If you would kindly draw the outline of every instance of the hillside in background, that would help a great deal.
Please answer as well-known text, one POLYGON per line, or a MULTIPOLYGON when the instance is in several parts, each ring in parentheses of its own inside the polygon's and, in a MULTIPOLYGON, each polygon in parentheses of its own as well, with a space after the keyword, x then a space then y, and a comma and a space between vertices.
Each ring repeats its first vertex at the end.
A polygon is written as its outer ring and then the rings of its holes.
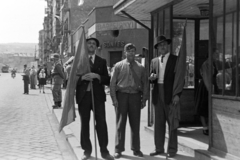
POLYGON ((9 53, 35 53, 35 46, 36 48, 38 44, 36 43, 0 43, 0 54, 2 53, 6 53, 4 54, 9 53))

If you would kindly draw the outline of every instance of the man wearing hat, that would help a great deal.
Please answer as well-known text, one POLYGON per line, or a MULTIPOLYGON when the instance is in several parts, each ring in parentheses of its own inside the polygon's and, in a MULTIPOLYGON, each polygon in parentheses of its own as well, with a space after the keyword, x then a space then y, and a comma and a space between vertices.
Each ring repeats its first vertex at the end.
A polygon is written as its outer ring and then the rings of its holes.
POLYGON ((25 73, 21 76, 23 76, 24 86, 24 93, 22 94, 29 94, 29 86, 30 78, 29 77, 30 73, 29 69, 28 69, 26 64, 25 63, 23 73, 25 73))
POLYGON ((53 65, 52 74, 52 83, 53 85, 52 92, 54 104, 52 107, 53 107, 53 109, 61 107, 62 97, 61 85, 63 84, 63 80, 65 79, 65 76, 63 72, 63 68, 60 62, 60 58, 59 54, 56 53, 51 56, 51 61, 53 65))
POLYGON ((116 124, 117 126, 115 140, 115 152, 114 156, 116 159, 121 157, 124 150, 125 138, 125 132, 127 117, 129 117, 129 121, 131 129, 131 147, 134 155, 139 157, 143 157, 143 153, 140 150, 140 123, 141 109, 145 107, 147 98, 147 82, 145 76, 145 72, 144 68, 140 63, 135 60, 136 48, 134 44, 130 43, 125 45, 124 50, 126 58, 115 65, 111 79, 110 84, 110 93, 116 113, 116 124))
MULTIPOLYGON (((155 150, 149 156, 154 156, 165 153, 164 152, 165 133, 166 127, 166 121, 169 124, 168 114, 169 110, 169 105, 172 104, 177 106, 177 102, 178 104, 180 95, 176 95, 175 97, 172 97, 173 93, 173 89, 175 74, 174 72, 177 59, 177 57, 169 52, 170 42, 171 44, 171 39, 167 39, 164 35, 158 37, 158 42, 153 47, 158 50, 159 57, 154 58, 151 62, 150 70, 150 74, 149 81, 153 84, 152 97, 152 102, 155 108, 154 134, 155 150)), ((177 140, 177 129, 171 131, 171 140, 169 143, 169 157, 174 157, 176 154, 178 149, 177 148, 178 143, 177 140)))
POLYGON ((108 143, 108 135, 106 119, 105 108, 106 94, 104 89, 104 85, 109 85, 110 81, 110 77, 108 73, 106 60, 96 55, 96 50, 99 45, 99 41, 95 38, 89 38, 85 41, 87 42, 87 46, 90 68, 91 72, 81 76, 81 74, 79 78, 76 89, 76 100, 78 105, 78 109, 81 119, 81 146, 84 151, 84 155, 82 156, 82 160, 86 160, 90 158, 92 151, 92 146, 90 138, 89 127, 90 116, 93 109, 91 89, 89 81, 92 81, 93 92, 94 98, 95 116, 96 126, 95 126, 97 134, 102 158, 107 160, 111 160, 115 159, 109 154, 107 147, 108 143))

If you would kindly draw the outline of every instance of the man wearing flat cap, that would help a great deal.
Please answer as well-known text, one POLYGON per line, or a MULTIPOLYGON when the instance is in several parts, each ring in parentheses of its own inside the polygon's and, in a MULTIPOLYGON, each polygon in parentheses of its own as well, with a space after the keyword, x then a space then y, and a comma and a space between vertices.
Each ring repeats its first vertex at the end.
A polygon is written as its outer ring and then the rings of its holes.
POLYGON ((91 156, 92 150, 92 146, 90 138, 89 122, 90 120, 91 110, 93 110, 92 97, 90 83, 88 82, 92 82, 93 93, 94 97, 95 117, 96 126, 95 126, 97 134, 102 158, 107 160, 111 160, 115 159, 109 154, 107 147, 108 143, 108 133, 107 128, 105 108, 106 94, 104 88, 105 85, 109 85, 110 81, 110 76, 108 75, 107 64, 106 60, 96 55, 96 50, 99 45, 99 41, 95 38, 86 38, 87 46, 87 51, 89 59, 90 68, 91 72, 84 75, 80 75, 77 83, 76 90, 76 100, 78 105, 78 109, 81 119, 81 136, 80 134, 81 142, 81 146, 84 151, 82 158, 82 160, 88 160, 91 156))
POLYGON ((65 74, 64 76, 63 68, 60 62, 60 55, 56 53, 51 56, 51 61, 53 65, 52 74, 52 83, 53 85, 52 92, 54 104, 53 107, 52 105, 53 109, 55 109, 61 107, 62 97, 61 85, 63 84, 63 80, 65 79, 65 74))
MULTIPOLYGON (((171 39, 167 39, 164 35, 158 37, 158 41, 153 47, 158 50, 159 57, 154 58, 151 62, 150 70, 150 74, 149 81, 153 84, 152 97, 152 102, 155 108, 154 125, 154 136, 155 150, 149 156, 154 156, 159 155, 164 153, 165 134, 166 126, 166 121, 169 127, 169 106, 171 105, 175 106, 179 103, 179 99, 180 95, 175 95, 177 96, 172 97, 173 93, 173 88, 175 76, 175 68, 177 60, 177 56, 174 55, 169 52, 170 42, 171 44, 171 39)), ((169 143, 169 153, 168 157, 174 157, 177 152, 177 128, 171 132, 171 140, 169 143)))
POLYGON ((124 51, 126 58, 115 65, 111 79, 110 84, 110 93, 116 113, 116 124, 115 147, 115 152, 114 157, 117 159, 121 157, 122 153, 125 149, 125 132, 127 117, 129 117, 129 121, 131 129, 131 148, 133 151, 133 155, 139 157, 143 157, 143 154, 140 149, 140 123, 141 109, 145 107, 147 98, 147 82, 145 76, 145 72, 144 68, 140 63, 135 60, 136 48, 134 44, 129 43, 124 46, 124 51))

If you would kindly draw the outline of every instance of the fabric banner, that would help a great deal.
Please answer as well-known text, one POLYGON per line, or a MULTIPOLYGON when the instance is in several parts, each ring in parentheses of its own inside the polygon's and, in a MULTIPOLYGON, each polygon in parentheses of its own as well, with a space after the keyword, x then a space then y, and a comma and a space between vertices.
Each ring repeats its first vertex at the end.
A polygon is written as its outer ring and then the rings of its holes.
MULTIPOLYGON (((186 52, 187 54, 186 47, 186 30, 187 20, 186 20, 184 25, 182 37, 181 45, 178 56, 177 61, 175 68, 175 77, 173 89, 173 98, 176 94, 177 95, 182 92, 184 85, 185 81, 186 57, 186 52)), ((169 118, 171 126, 171 130, 178 128, 180 119, 180 104, 179 104, 176 106, 170 105, 169 118)))
POLYGON ((74 58, 69 77, 67 88, 65 94, 63 106, 63 110, 59 128, 59 132, 67 125, 75 121, 76 116, 75 109, 75 101, 74 101, 76 85, 79 78, 79 76, 90 72, 89 64, 88 60, 88 56, 86 46, 86 41, 84 27, 82 27, 84 26, 80 27, 80 39, 78 45, 76 54, 74 58))

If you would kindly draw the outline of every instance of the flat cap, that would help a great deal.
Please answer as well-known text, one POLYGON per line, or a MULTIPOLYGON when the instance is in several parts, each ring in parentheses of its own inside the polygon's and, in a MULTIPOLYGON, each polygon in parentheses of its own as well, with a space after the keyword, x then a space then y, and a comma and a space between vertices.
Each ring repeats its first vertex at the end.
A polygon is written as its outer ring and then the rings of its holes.
POLYGON ((124 51, 126 51, 134 48, 136 51, 136 46, 134 44, 130 43, 126 44, 124 47, 124 51))

